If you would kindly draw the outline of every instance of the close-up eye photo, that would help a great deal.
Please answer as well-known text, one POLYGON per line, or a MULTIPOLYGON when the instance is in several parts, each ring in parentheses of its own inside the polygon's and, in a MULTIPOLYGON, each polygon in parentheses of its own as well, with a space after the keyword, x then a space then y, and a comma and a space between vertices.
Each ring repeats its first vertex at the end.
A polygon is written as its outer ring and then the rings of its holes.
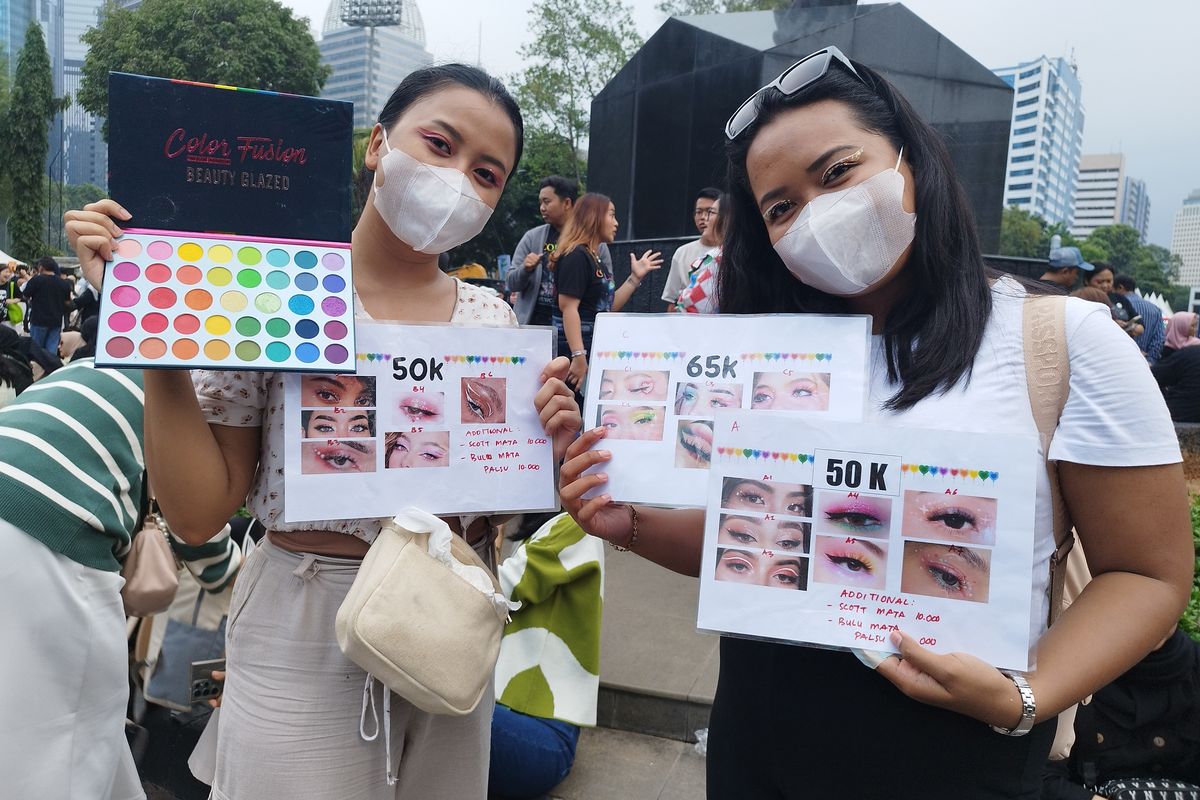
POLYGON ((301 443, 301 474, 356 474, 376 471, 376 443, 372 440, 365 441, 351 439, 347 440, 311 441, 301 443))
POLYGON ((751 396, 751 408, 763 410, 791 410, 824 411, 829 408, 831 377, 829 373, 811 373, 762 372, 755 373, 751 396))
POLYGON ((305 407, 323 406, 336 407, 374 407, 376 403, 376 379, 371 376, 339 375, 304 375, 301 380, 301 405, 305 407))
POLYGON ((462 424, 483 423, 503 423, 506 419, 506 378, 490 378, 472 377, 461 379, 461 420, 462 424))
POLYGON ((350 407, 307 410, 300 412, 304 439, 313 439, 370 438, 375 436, 376 424, 376 412, 350 407))
POLYGON ((384 461, 386 469, 440 467, 448 467, 450 454, 449 433, 445 431, 439 432, 394 432, 385 434, 385 452, 384 461))
POLYGON ((605 405, 598 408, 596 425, 606 429, 606 438, 611 439, 619 439, 643 441, 663 441, 666 413, 666 406, 623 406, 605 405))
POLYGON ((904 543, 901 592, 958 600, 986 603, 989 597, 991 550, 952 545, 909 541, 904 543))
POLYGON ((886 543, 851 537, 816 536, 813 551, 814 567, 812 579, 816 582, 851 586, 861 588, 884 589, 886 580, 888 547, 886 543))
POLYGON ((810 532, 810 524, 793 520, 767 519, 756 517, 722 513, 718 530, 718 543, 737 546, 754 547, 775 551, 796 552, 807 552, 810 532))
POLYGON ((808 573, 808 559, 785 553, 763 552, 718 547, 715 574, 715 580, 742 584, 802 591, 807 589, 808 573))
POLYGON ((812 487, 808 485, 732 477, 723 478, 721 508, 726 509, 751 511, 780 516, 802 517, 806 518, 812 516, 812 487))
POLYGON ((713 422, 706 420, 685 420, 678 420, 676 446, 674 463, 676 467, 690 469, 709 469, 711 462, 711 454, 713 438, 713 422))
POLYGON ((613 370, 604 370, 601 376, 599 399, 603 401, 626 401, 633 402, 666 401, 669 382, 669 372, 665 371, 637 370, 633 371, 613 370))
POLYGON ((816 510, 814 517, 817 533, 840 534, 886 539, 890 531, 892 511, 892 502, 891 498, 832 491, 818 492, 816 510))
POLYGON ((938 492, 905 491, 902 525, 902 535, 909 538, 930 539, 955 543, 990 546, 995 544, 998 499, 963 495, 950 495, 938 492))
POLYGON ((445 420, 444 412, 445 396, 443 392, 409 392, 401 395, 396 402, 395 408, 400 420, 415 426, 440 426, 445 420))
POLYGON ((679 382, 676 386, 674 409, 677 415, 712 416, 718 409, 733 408, 740 408, 742 404, 743 387, 739 384, 696 381, 679 382))

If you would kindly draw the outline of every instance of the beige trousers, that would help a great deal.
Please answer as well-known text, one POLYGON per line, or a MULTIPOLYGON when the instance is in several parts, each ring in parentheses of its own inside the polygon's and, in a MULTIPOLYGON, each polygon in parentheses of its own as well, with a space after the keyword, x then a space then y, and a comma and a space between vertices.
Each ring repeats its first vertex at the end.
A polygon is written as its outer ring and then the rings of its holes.
POLYGON ((227 679, 217 735, 216 768, 212 796, 216 800, 295 800, 299 798, 350 800, 486 800, 493 696, 491 690, 472 714, 461 717, 428 714, 391 695, 390 736, 380 733, 366 740, 384 720, 382 687, 376 683, 369 700, 364 694, 367 674, 344 656, 335 641, 335 616, 357 573, 359 562, 291 553, 264 541, 241 568, 234 591, 227 626, 227 679), (388 783, 386 742, 389 738, 394 785, 388 783))

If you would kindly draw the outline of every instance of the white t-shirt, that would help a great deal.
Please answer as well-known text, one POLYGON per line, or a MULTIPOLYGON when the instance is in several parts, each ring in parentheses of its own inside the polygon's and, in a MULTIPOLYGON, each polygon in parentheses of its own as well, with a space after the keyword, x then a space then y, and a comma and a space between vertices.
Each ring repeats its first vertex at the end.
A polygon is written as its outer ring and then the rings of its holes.
POLYGON ((688 269, 699 258, 709 251, 716 248, 702 243, 702 239, 697 239, 678 247, 672 257, 670 269, 662 296, 662 300, 673 305, 678 298, 679 294, 688 284, 688 269))
MULTIPOLYGON (((1050 447, 1050 459, 1097 466, 1127 467, 1169 464, 1182 461, 1178 440, 1163 397, 1134 341, 1113 321, 1107 307, 1068 297, 1065 316, 1070 374, 1068 398, 1050 447)), ((1028 394, 1024 358, 1023 319, 1024 287, 1007 277, 993 286, 993 310, 968 383, 961 383, 943 395, 935 393, 905 412, 884 411, 883 405, 898 389, 888 381, 881 336, 872 337, 871 380, 867 421, 899 423, 916 427, 979 432, 1038 434, 1028 394)), ((1055 549, 1049 479, 1045 470, 1039 470, 1037 487, 1031 631, 1034 642, 1044 631, 1048 609, 1049 558, 1055 549)))

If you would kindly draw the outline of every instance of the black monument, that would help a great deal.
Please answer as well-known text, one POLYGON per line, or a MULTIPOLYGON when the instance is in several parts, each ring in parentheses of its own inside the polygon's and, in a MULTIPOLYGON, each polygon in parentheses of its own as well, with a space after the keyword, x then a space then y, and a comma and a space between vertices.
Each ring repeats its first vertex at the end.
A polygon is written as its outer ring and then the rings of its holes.
POLYGON ((724 169, 724 122, 746 97, 798 59, 826 45, 835 45, 850 57, 879 70, 901 90, 917 110, 945 136, 977 218, 984 252, 995 252, 998 245, 1013 89, 900 3, 859 4, 854 0, 798 0, 786 10, 674 17, 665 22, 592 102, 588 170, 590 188, 613 197, 626 239, 652 239, 695 234, 690 212, 695 193, 706 185, 722 185, 724 169))

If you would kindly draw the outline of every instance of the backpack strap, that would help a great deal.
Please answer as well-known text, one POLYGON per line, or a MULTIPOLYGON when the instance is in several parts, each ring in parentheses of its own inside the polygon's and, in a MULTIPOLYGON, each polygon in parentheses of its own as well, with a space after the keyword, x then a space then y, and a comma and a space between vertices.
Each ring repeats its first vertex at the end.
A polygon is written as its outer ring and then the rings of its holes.
POLYGON ((1049 624, 1053 622, 1063 608, 1066 559, 1075 542, 1068 510, 1062 496, 1056 463, 1048 459, 1050 443, 1057 428, 1068 396, 1070 371, 1067 348, 1065 318, 1066 296, 1030 296, 1025 299, 1023 311, 1023 336, 1027 386, 1031 407, 1040 438, 1050 483, 1055 550, 1050 559, 1050 587, 1049 624))

